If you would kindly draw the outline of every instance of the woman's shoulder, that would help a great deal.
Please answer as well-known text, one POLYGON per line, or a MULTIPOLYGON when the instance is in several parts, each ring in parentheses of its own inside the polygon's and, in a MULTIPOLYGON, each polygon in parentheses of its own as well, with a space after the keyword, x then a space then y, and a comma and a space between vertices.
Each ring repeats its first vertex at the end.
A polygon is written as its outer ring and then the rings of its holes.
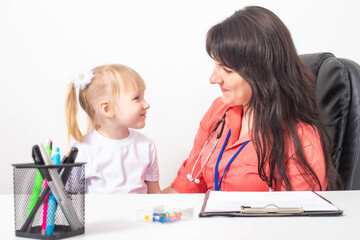
POLYGON ((227 107, 224 103, 222 99, 222 97, 219 97, 215 99, 212 104, 210 108, 211 109, 226 109, 227 107))
POLYGON ((301 122, 296 125, 296 129, 300 138, 311 138, 309 139, 315 138, 319 138, 319 135, 317 129, 313 126, 309 124, 301 122))
POLYGON ((300 140, 302 145, 304 148, 309 147, 322 149, 322 145, 321 141, 320 136, 317 129, 313 126, 309 124, 301 122, 296 125, 296 129, 300 140))
POLYGON ((204 119, 209 120, 213 118, 217 118, 217 116, 222 116, 227 107, 222 100, 222 99, 220 96, 213 101, 211 105, 207 111, 204 116, 204 119))

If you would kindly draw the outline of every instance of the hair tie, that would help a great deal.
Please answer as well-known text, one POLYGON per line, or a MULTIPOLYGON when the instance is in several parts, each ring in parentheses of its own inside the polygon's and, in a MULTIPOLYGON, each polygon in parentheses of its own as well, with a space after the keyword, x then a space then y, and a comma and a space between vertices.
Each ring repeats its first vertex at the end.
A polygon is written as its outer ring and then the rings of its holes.
POLYGON ((77 76, 77 78, 73 79, 72 82, 74 84, 74 88, 79 88, 80 90, 84 90, 87 85, 91 83, 93 76, 94 78, 94 73, 93 75, 92 71, 87 72, 83 73, 82 73, 77 76))

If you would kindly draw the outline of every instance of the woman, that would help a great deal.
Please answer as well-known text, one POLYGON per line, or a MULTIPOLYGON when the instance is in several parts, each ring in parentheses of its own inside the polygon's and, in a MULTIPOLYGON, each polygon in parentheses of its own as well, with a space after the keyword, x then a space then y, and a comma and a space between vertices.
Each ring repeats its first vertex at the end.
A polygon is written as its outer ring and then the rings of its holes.
POLYGON ((261 7, 246 7, 210 29, 207 35, 206 45, 207 53, 215 60, 215 68, 210 78, 210 84, 219 84, 223 97, 216 99, 201 121, 192 151, 179 170, 176 178, 164 192, 204 192, 208 190, 239 191, 325 190, 337 189, 339 177, 331 161, 330 141, 316 108, 315 99, 315 77, 299 58, 288 29, 274 13, 261 7))

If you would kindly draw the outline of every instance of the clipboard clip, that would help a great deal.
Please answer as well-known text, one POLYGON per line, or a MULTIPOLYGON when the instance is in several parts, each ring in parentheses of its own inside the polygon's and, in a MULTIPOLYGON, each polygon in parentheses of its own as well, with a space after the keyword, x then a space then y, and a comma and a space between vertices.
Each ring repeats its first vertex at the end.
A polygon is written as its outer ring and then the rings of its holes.
POLYGON ((269 204, 264 207, 257 207, 245 206, 241 206, 241 213, 246 214, 300 214, 304 212, 302 207, 278 207, 277 205, 273 204, 269 204))

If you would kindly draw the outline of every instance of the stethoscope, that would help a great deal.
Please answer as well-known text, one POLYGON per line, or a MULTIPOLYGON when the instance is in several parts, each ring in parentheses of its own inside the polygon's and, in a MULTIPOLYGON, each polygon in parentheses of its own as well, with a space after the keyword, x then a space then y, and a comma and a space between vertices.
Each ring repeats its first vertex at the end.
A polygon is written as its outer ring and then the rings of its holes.
MULTIPOLYGON (((201 182, 198 178, 198 177, 201 173, 209 160, 210 157, 215 149, 216 146, 218 142, 222 135, 224 129, 226 114, 229 109, 230 108, 227 108, 222 117, 215 125, 211 131, 202 149, 197 158, 190 174, 187 174, 187 178, 188 178, 190 182, 194 182, 198 184, 201 182), (220 131, 216 137, 216 139, 205 161, 202 165, 201 168, 194 178, 194 172, 198 162, 201 157, 203 152, 211 138, 211 137, 215 131, 216 133, 216 131, 220 124, 221 124, 221 126, 220 131)), ((237 156, 249 142, 249 141, 244 142, 238 150, 233 156, 228 163, 225 168, 221 178, 222 179, 218 180, 218 167, 224 151, 228 141, 231 135, 231 129, 229 129, 229 130, 224 143, 219 154, 215 167, 215 175, 214 179, 215 183, 215 191, 219 191, 220 189, 223 178, 228 168, 237 156)), ((269 191, 273 191, 270 185, 269 187, 269 191)))
POLYGON ((217 122, 211 131, 200 153, 199 154, 195 163, 190 174, 187 174, 187 178, 188 178, 190 182, 200 183, 200 181, 198 178, 198 177, 203 170, 206 165, 216 146, 218 142, 222 135, 225 123, 226 114, 229 109, 227 108, 221 119, 217 122), (220 132, 219 132, 213 145, 210 152, 207 157, 205 161, 202 165, 201 168, 194 178, 193 178, 195 167, 196 167, 198 162, 202 155, 202 154, 208 143, 211 138, 212 134, 216 131, 220 124, 221 124, 220 132))
MULTIPOLYGON (((209 135, 192 169, 191 173, 187 175, 187 177, 191 182, 193 181, 198 184, 201 181, 197 178, 203 170, 210 158, 218 142, 222 135, 224 129, 226 114, 229 109, 227 108, 221 119, 216 123, 209 135), (221 126, 220 131, 216 137, 216 139, 205 161, 202 165, 201 168, 194 178, 194 172, 198 162, 202 155, 202 154, 208 143, 211 138, 212 134, 216 131, 220 124, 221 124, 221 126)), ((243 148, 247 145, 249 141, 244 142, 238 150, 233 156, 228 163, 225 168, 221 178, 222 179, 218 180, 218 167, 224 151, 228 141, 231 135, 231 129, 229 129, 229 130, 224 143, 219 154, 215 167, 215 189, 216 191, 220 190, 221 184, 224 176, 228 168, 243 148)))

